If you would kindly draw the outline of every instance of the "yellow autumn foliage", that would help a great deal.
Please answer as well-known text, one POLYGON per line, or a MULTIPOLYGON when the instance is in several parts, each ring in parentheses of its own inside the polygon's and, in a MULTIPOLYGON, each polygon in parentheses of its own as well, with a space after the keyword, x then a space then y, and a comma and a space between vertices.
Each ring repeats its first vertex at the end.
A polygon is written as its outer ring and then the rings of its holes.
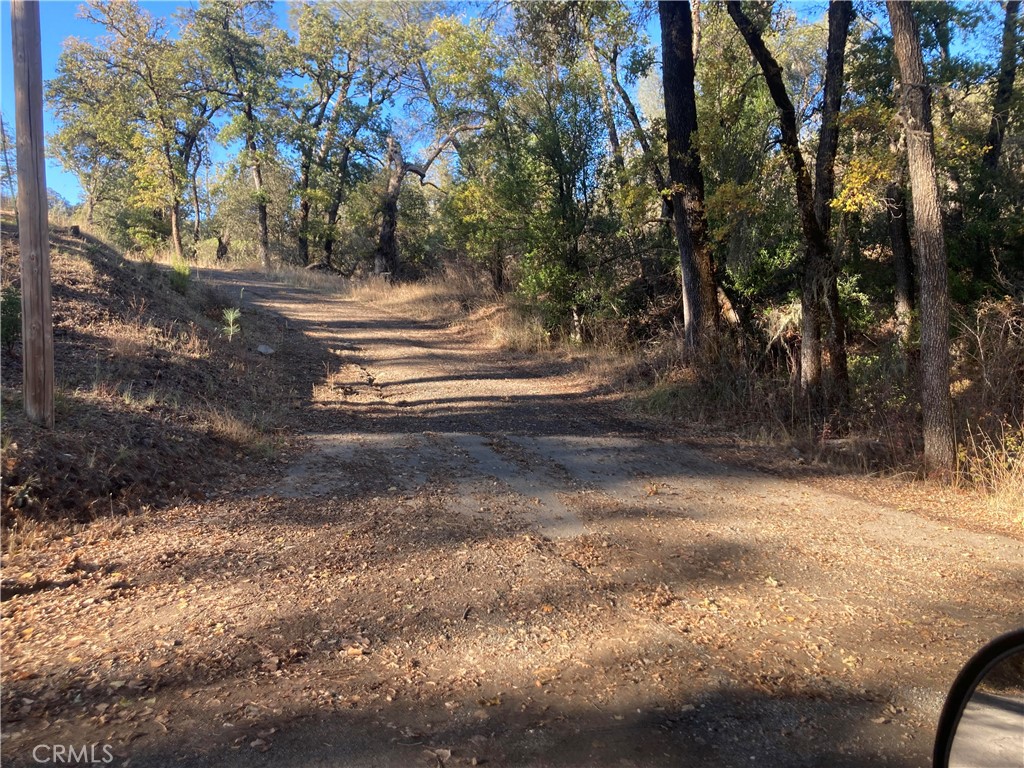
POLYGON ((851 213, 884 210, 884 187, 893 176, 895 159, 889 153, 856 157, 852 159, 842 177, 841 189, 830 205, 836 210, 851 213))

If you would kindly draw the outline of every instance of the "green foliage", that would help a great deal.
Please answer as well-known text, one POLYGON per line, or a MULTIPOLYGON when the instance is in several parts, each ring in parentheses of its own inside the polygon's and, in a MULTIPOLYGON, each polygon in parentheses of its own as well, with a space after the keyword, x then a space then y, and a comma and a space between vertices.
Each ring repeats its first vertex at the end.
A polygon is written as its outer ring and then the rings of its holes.
POLYGON ((905 362, 894 348, 888 347, 880 350, 850 355, 848 362, 852 389, 860 401, 866 405, 865 410, 879 416, 911 406, 912 400, 908 395, 908 388, 904 385, 907 372, 905 362))
POLYGON ((8 350, 12 350, 21 337, 22 327, 22 306, 20 289, 12 285, 3 288, 0 292, 0 339, 2 343, 8 350))
POLYGON ((752 299, 779 292, 775 289, 780 273, 792 269, 800 257, 801 245, 796 238, 780 242, 774 249, 761 249, 753 258, 730 267, 728 272, 731 283, 736 291, 746 298, 752 299))
POLYGON ((64 123, 54 142, 58 159, 77 175, 88 198, 87 207, 103 202, 114 207, 113 216, 116 220, 125 209, 140 208, 176 213, 183 219, 186 190, 196 178, 205 154, 213 117, 224 103, 219 91, 202 86, 209 80, 209 69, 189 34, 175 36, 165 19, 154 17, 137 2, 107 2, 92 0, 82 8, 82 16, 101 26, 105 33, 91 43, 69 37, 59 58, 56 78, 48 83, 48 101, 64 123))
POLYGON ((172 288, 178 293, 183 295, 187 292, 191 276, 191 268, 189 264, 183 260, 175 259, 171 266, 171 270, 169 277, 172 288))
POLYGON ((99 220, 115 243, 123 249, 133 251, 153 252, 162 247, 170 235, 170 224, 163 217, 159 216, 151 209, 132 207, 123 207, 113 210, 104 205, 99 211, 99 220))
POLYGON ((266 203, 268 212, 268 232, 271 248, 286 258, 294 247, 295 212, 293 208, 293 196, 296 179, 293 171, 283 159, 268 153, 262 160, 263 192, 258 194, 254 187, 251 170, 237 163, 228 164, 213 180, 210 192, 216 213, 210 222, 211 230, 230 241, 229 253, 232 259, 247 260, 256 257, 258 230, 258 216, 257 201, 261 199, 266 203))
POLYGON ((877 324, 881 319, 877 314, 870 298, 860 286, 861 276, 857 274, 843 273, 838 276, 838 285, 840 304, 843 309, 847 323, 847 332, 866 332, 877 324))
POLYGON ((399 219, 400 223, 398 232, 399 246, 405 262, 422 267, 439 267, 438 258, 442 252, 442 235, 436 226, 437 212, 439 204, 435 190, 417 185, 406 185, 402 190, 399 202, 399 219))

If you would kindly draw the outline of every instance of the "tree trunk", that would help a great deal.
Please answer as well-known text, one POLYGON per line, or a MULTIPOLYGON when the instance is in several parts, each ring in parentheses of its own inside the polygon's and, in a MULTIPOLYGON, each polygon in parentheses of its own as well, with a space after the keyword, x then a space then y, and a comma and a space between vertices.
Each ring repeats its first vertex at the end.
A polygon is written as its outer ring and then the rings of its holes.
POLYGON ((308 233, 311 204, 309 198, 310 172, 310 163, 308 159, 304 158, 301 163, 301 168, 298 191, 300 201, 299 206, 299 218, 297 230, 297 238, 301 262, 305 266, 309 266, 309 237, 308 233))
POLYGON ((693 61, 696 68, 699 57, 702 33, 701 32, 701 15, 700 8, 701 0, 692 0, 691 5, 691 20, 693 29, 692 42, 693 61))
POLYGON ((901 115, 905 125, 917 247, 921 318, 921 394, 925 442, 924 459, 927 470, 952 470, 955 459, 955 443, 950 388, 948 280, 945 243, 935 164, 931 114, 930 93, 926 80, 917 26, 910 3, 899 0, 888 0, 887 4, 901 80, 901 115))
POLYGON ((398 277, 399 259, 397 239, 398 205, 402 181, 406 173, 406 167, 397 142, 389 136, 388 143, 389 173, 387 186, 382 204, 382 220, 375 260, 374 270, 375 274, 389 274, 392 281, 398 277))
POLYGON ((305 266, 309 266, 309 249, 308 226, 310 211, 310 204, 307 198, 300 199, 297 241, 299 249, 299 254, 301 262, 305 266))
POLYGON ((174 252, 175 258, 179 260, 183 259, 183 248, 182 235, 180 227, 181 203, 176 197, 170 208, 171 239, 174 252))
POLYGON ((393 175, 389 181, 389 188, 382 205, 382 221, 377 250, 375 254, 375 274, 389 274, 393 281, 397 276, 399 261, 397 241, 397 230, 398 200, 400 189, 400 184, 392 191, 391 181, 398 177, 393 175))
MULTIPOLYGON (((330 205, 327 212, 327 225, 324 243, 325 262, 329 267, 332 263, 333 247, 335 241, 334 234, 334 227, 337 222, 341 205, 346 197, 348 178, 348 166, 352 151, 352 144, 346 144, 339 162, 339 170, 336 180, 336 187, 333 193, 330 205)), ((350 137, 354 140, 355 136, 350 137)))
POLYGON ((894 182, 888 185, 886 192, 886 201, 889 239, 893 255, 893 261, 895 292, 895 314, 902 348, 907 351, 910 342, 912 325, 912 314, 914 306, 913 281, 913 259, 905 195, 901 185, 894 182))
POLYGON ((21 260, 21 317, 23 360, 23 395, 26 414, 31 421, 47 429, 54 427, 54 349, 47 191, 44 148, 43 103, 44 82, 42 78, 39 3, 16 0, 11 3, 11 44, 13 59, 18 188, 17 205, 20 215, 19 241, 21 260))
POLYGON ((193 248, 197 246, 201 237, 201 206, 197 179, 193 175, 190 185, 192 196, 193 209, 195 218, 193 225, 193 239, 194 243, 193 248))
POLYGON ((217 234, 217 240, 216 257, 218 261, 222 260, 227 258, 230 244, 230 239, 227 235, 217 234))
POLYGON ((717 341, 718 303, 704 208, 704 188, 699 155, 693 141, 697 128, 697 120, 692 43, 692 20, 689 2, 659 2, 659 10, 662 32, 663 72, 666 112, 669 166, 673 187, 673 201, 682 276, 686 346, 689 354, 701 357, 711 352, 717 341))
POLYGON ((495 292, 499 294, 503 293, 505 289, 505 259, 500 247, 495 247, 494 251, 490 260, 490 270, 492 282, 492 286, 495 292))
MULTIPOLYGON (((840 113, 844 83, 845 48, 854 13, 852 2, 838 1, 829 4, 828 11, 829 36, 827 45, 824 99, 815 168, 814 211, 823 235, 828 240, 832 222, 832 204, 835 186, 835 160, 838 149, 840 113)), ((822 289, 817 299, 824 304, 827 332, 825 336, 831 380, 829 384, 830 406, 845 406, 849 399, 849 379, 846 343, 845 321, 839 299, 837 280, 840 269, 838 248, 832 246, 830 257, 821 264, 822 272, 812 282, 822 289)))
POLYGON ((421 164, 406 162, 399 142, 392 135, 387 138, 387 166, 389 173, 388 181, 382 205, 382 224, 375 259, 375 274, 390 273, 392 282, 397 279, 400 263, 397 240, 398 206, 402 183, 407 175, 411 173, 418 176, 422 185, 430 168, 447 146, 453 142, 462 130, 477 130, 482 126, 463 124, 451 129, 427 154, 427 159, 421 164))
POLYGON ((1017 16, 1020 5, 1019 0, 1007 0, 1005 11, 999 73, 992 117, 986 142, 987 148, 983 157, 983 166, 992 173, 996 170, 1000 156, 1011 104, 1016 71, 1017 47, 1017 16))
POLYGON ((264 269, 270 269, 271 265, 269 251, 269 233, 267 204, 264 195, 264 187, 260 160, 254 160, 252 167, 253 182, 257 198, 258 232, 258 254, 264 269))
POLYGON ((334 238, 333 230, 337 222, 340 209, 340 201, 334 200, 327 212, 326 225, 326 231, 323 242, 325 265, 332 266, 334 238))
MULTIPOLYGON (((258 147, 255 132, 256 120, 254 106, 247 101, 244 106, 244 112, 248 126, 245 143, 245 147, 249 155, 248 159, 251 164, 251 169, 256 199, 258 224, 257 237, 257 250, 260 261, 264 269, 269 270, 271 266, 269 251, 269 234, 267 202, 265 196, 261 161, 258 154, 258 147)), ((236 82, 240 83, 236 71, 236 82)))

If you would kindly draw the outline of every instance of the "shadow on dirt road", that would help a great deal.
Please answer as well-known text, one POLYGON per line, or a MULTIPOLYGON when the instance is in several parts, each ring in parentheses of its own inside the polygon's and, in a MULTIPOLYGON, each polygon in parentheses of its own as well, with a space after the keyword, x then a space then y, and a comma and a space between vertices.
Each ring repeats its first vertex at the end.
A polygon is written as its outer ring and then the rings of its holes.
MULTIPOLYGON (((940 702, 957 669, 983 640, 1023 622, 1024 546, 1017 540, 939 525, 908 512, 820 491, 797 482, 722 465, 623 412, 588 380, 564 364, 505 355, 453 330, 406 319, 373 304, 269 282, 254 274, 209 271, 205 276, 254 309, 278 315, 282 332, 273 353, 284 357, 295 381, 295 421, 304 434, 301 449, 279 478, 241 477, 232 494, 164 512, 106 553, 133 586, 101 612, 84 611, 70 632, 107 638, 46 676, 68 702, 66 720, 43 728, 26 707, 6 733, 4 764, 30 765, 30 748, 42 738, 109 743, 132 766, 678 766, 926 766, 940 702)), ((41 680, 12 680, 13 700, 39 695, 41 680)))

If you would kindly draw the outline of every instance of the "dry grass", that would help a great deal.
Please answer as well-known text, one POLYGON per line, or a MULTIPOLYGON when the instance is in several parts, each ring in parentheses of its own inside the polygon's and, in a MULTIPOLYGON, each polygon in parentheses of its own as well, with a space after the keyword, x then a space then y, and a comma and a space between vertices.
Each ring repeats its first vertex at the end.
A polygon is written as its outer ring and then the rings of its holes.
POLYGON ((262 426, 255 420, 246 420, 225 409, 215 408, 206 413, 205 420, 207 428, 213 436, 233 446, 238 450, 257 455, 263 458, 270 458, 276 453, 276 447, 273 440, 267 436, 262 426))
POLYGON ((47 525, 40 521, 13 513, 15 519, 7 520, 2 530, 2 548, 5 554, 10 555, 21 552, 29 552, 39 550, 51 537, 52 525, 47 525))
POLYGON ((959 452, 957 479, 962 484, 970 484, 986 490, 989 510, 997 514, 1013 516, 1013 521, 1024 526, 1024 440, 1024 426, 1003 423, 994 435, 978 429, 968 431, 959 452))
POLYGON ((535 354, 551 351, 554 345, 551 335, 543 326, 539 318, 529 313, 521 306, 509 301, 500 301, 485 306, 467 315, 461 325, 468 329, 477 329, 483 337, 493 346, 511 352, 535 354))
POLYGON ((307 269, 285 264, 280 264, 268 276, 277 281, 288 285, 326 294, 346 294, 351 290, 350 281, 339 274, 325 271, 307 269))
POLYGON ((250 424, 234 414, 222 409, 212 409, 206 415, 205 419, 207 428, 215 435, 224 439, 236 445, 243 445, 255 442, 260 436, 259 431, 250 424))
POLYGON ((420 281, 392 284, 382 278, 375 277, 350 283, 348 291, 352 298, 373 303, 394 309, 401 308, 402 312, 424 322, 450 324, 456 324, 482 306, 493 303, 495 296, 477 274, 471 271, 449 270, 443 274, 420 281))
POLYGON ((34 518, 14 512, 0 531, 2 538, 2 550, 6 556, 27 552, 42 551, 50 541, 71 537, 81 546, 88 546, 119 538, 135 532, 131 511, 114 510, 113 504, 107 514, 85 523, 72 523, 34 518))
MULTIPOLYGON (((2 508, 12 547, 27 546, 43 535, 31 520, 65 527, 117 513, 120 517, 148 504, 160 504, 204 488, 236 471, 240 464, 273 458, 278 446, 267 423, 277 425, 287 415, 283 405, 291 393, 291 380, 280 359, 264 359, 246 344, 230 344, 221 334, 225 301, 193 274, 186 296, 174 291, 165 272, 144 259, 129 260, 87 233, 79 236, 55 226, 51 228, 51 243, 55 347, 59 379, 55 394, 56 428, 42 431, 26 419, 21 407, 20 385, 22 361, 18 350, 3 349, 3 437, 2 508)), ((19 255, 12 225, 4 221, 2 276, 4 284, 18 284, 19 255)), ((245 331, 276 345, 282 332, 273 316, 254 311, 246 316, 245 331)))

